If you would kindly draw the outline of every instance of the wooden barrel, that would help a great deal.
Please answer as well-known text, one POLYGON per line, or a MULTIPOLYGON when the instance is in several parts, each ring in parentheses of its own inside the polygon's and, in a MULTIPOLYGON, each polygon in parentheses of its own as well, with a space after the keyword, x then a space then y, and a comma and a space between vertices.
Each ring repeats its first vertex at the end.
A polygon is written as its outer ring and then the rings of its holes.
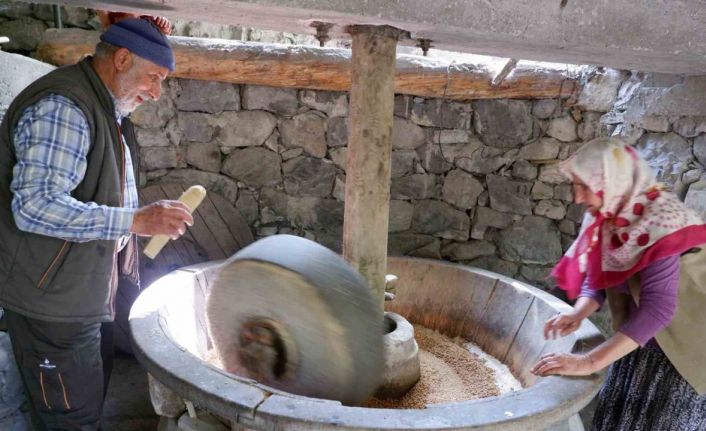
MULTIPOLYGON (((176 240, 168 242, 157 257, 153 261, 141 253, 140 260, 140 268, 141 284, 144 289, 160 277, 178 268, 211 260, 216 260, 228 258, 253 241, 253 235, 245 219, 232 203, 216 193, 209 191, 206 197, 193 215, 194 223, 183 236, 176 240)), ((140 189, 139 194, 141 206, 163 199, 176 200, 189 185, 178 183, 159 183, 140 189)), ((141 251, 150 239, 145 237, 140 239, 141 251)))

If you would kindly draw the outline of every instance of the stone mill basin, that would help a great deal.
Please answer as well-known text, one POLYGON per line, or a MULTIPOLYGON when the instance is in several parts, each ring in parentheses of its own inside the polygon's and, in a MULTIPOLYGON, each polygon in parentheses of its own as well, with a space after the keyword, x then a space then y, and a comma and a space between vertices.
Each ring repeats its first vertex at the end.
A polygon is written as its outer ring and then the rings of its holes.
POLYGON ((514 375, 523 384, 523 389, 488 398, 428 405, 423 409, 386 409, 345 406, 336 401, 304 397, 280 391, 229 373, 207 363, 205 357, 210 347, 205 316, 206 299, 220 262, 210 262, 182 268, 162 277, 142 293, 131 310, 130 321, 134 354, 151 375, 182 398, 237 425, 258 430, 356 430, 373 429, 398 430, 549 430, 569 429, 566 422, 595 396, 604 377, 601 373, 583 377, 535 377, 528 371, 541 355, 551 352, 580 352, 589 350, 604 340, 597 328, 586 320, 575 334, 556 340, 544 340, 542 330, 545 321, 556 313, 570 309, 567 304, 540 290, 508 277, 482 270, 433 260, 390 257, 388 261, 388 273, 397 275, 396 299, 386 303, 386 309, 404 316, 411 322, 438 331, 451 338, 459 337, 472 342, 507 365, 514 375))

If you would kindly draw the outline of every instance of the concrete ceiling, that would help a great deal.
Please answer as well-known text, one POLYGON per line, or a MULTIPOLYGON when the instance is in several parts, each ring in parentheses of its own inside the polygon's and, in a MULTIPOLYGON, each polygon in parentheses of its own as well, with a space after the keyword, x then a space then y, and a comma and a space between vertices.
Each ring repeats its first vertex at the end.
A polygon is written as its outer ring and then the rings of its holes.
MULTIPOLYGON (((310 23, 318 21, 334 24, 333 37, 341 37, 345 26, 351 24, 387 24, 409 31, 413 38, 431 39, 434 47, 449 50, 521 59, 580 64, 592 64, 625 69, 677 74, 706 75, 706 2, 681 0, 360 0, 114 0, 75 0, 58 2, 67 5, 122 11, 131 11, 170 17, 300 33, 315 33, 310 23)), ((50 0, 33 0, 34 3, 58 3, 50 0)))

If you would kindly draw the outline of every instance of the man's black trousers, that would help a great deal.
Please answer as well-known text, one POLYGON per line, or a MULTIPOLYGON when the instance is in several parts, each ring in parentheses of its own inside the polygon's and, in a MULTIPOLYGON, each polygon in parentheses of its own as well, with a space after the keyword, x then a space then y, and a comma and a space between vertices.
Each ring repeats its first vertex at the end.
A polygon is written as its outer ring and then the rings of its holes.
POLYGON ((113 351, 112 342, 112 324, 90 323, 59 323, 33 319, 5 309, 8 331, 25 389, 30 400, 33 428, 38 431, 53 430, 97 430, 100 426, 101 412, 112 364, 113 351))

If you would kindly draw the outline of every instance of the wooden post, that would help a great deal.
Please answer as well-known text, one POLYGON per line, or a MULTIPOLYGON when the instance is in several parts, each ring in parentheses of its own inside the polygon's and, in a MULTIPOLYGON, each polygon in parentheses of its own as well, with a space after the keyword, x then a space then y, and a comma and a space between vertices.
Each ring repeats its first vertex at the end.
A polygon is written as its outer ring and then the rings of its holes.
POLYGON ((344 225, 343 230, 343 256, 350 263, 367 279, 382 309, 384 301, 384 291, 386 268, 390 189, 391 140, 394 106, 394 79, 397 40, 406 32, 389 26, 356 25, 347 28, 352 37, 352 69, 348 126, 348 151, 346 171, 344 225))

